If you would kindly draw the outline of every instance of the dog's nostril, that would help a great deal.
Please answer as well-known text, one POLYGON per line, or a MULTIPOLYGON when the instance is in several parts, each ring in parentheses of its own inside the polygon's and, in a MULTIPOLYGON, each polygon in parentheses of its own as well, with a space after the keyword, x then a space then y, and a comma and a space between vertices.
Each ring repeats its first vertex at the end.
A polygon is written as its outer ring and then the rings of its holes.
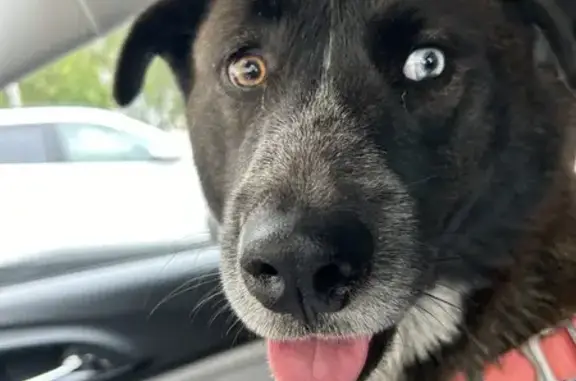
POLYGON ((314 274, 313 282, 315 291, 319 294, 329 297, 336 296, 334 297, 345 296, 349 287, 353 281, 352 276, 352 265, 345 263, 339 264, 333 263, 322 267, 314 274))
POLYGON ((261 260, 254 260, 247 262, 244 266, 244 271, 250 275, 256 278, 270 278, 278 276, 278 271, 271 265, 261 260))
POLYGON ((248 290, 266 307, 273 310, 278 301, 284 293, 285 289, 285 282, 275 267, 265 261, 257 259, 243 261, 242 266, 243 277, 248 290))

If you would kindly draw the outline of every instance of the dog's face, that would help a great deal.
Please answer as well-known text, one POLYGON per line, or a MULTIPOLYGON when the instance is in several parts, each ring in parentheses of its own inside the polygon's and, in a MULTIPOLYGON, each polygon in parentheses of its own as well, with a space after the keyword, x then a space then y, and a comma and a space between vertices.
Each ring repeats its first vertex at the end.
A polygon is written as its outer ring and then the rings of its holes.
MULTIPOLYGON (((510 252, 522 225, 536 207, 558 158, 558 137, 551 120, 546 91, 535 69, 532 46, 535 34, 515 1, 425 0, 167 0, 141 16, 125 46, 117 77, 116 94, 121 103, 129 102, 137 92, 150 57, 158 53, 171 64, 187 100, 194 155, 209 204, 221 223, 222 280, 229 302, 247 327, 272 341, 271 356, 286 350, 277 340, 305 342, 342 337, 365 365, 369 342, 373 351, 397 353, 401 335, 410 355, 394 354, 402 362, 425 356, 443 342, 455 339, 463 322, 467 301, 481 288, 490 287, 496 276, 512 272, 514 258, 510 252)), ((573 69, 562 55, 565 45, 552 45, 569 80, 573 69)), ((548 37, 562 32, 553 25, 543 25, 548 37)))

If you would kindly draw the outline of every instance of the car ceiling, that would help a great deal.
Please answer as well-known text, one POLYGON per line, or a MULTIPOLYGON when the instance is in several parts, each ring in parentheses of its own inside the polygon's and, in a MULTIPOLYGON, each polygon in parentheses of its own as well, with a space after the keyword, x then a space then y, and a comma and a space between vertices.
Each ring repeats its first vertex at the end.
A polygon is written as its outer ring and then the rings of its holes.
POLYGON ((0 88, 14 81, 87 42, 104 35, 157 0, 4 0, 0 0, 0 88))

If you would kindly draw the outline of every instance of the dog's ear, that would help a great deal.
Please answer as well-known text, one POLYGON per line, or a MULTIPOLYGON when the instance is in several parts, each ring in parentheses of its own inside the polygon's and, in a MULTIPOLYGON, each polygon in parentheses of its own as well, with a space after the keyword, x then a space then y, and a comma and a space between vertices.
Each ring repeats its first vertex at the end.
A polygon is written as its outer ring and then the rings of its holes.
POLYGON ((117 103, 122 106, 129 105, 140 92, 147 69, 154 57, 159 56, 167 62, 173 73, 180 90, 186 95, 190 92, 193 79, 191 50, 197 29, 209 5, 210 0, 162 0, 146 10, 138 17, 130 30, 121 50, 116 69, 114 84, 114 96, 117 103))
POLYGON ((569 9, 565 6, 570 3, 561 0, 503 0, 509 5, 513 5, 516 10, 519 11, 521 16, 524 21, 537 27, 545 38, 566 83, 572 90, 576 90, 576 39, 574 27, 574 17, 576 17, 572 8, 569 9))

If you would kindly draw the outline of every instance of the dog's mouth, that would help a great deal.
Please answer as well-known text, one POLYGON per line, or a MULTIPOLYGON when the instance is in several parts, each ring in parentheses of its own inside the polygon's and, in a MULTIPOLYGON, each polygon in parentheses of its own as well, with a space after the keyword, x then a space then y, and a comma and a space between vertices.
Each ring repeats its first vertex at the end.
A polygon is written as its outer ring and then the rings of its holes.
POLYGON ((284 341, 278 340, 267 340, 268 357, 273 374, 277 381, 352 381, 363 380, 373 371, 390 341, 393 333, 393 328, 373 336, 365 336, 341 338, 331 338, 311 336, 295 340, 284 341))

